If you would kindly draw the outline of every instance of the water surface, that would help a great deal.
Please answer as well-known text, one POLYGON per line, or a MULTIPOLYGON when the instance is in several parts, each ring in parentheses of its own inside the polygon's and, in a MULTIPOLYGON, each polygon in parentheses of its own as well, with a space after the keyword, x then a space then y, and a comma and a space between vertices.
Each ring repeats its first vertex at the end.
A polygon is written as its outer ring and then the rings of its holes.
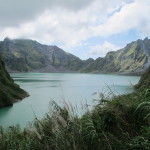
POLYGON ((14 104, 14 106, 0 109, 0 125, 7 127, 13 125, 19 124, 21 127, 25 127, 29 121, 33 121, 35 116, 34 113, 39 118, 43 117, 45 113, 47 113, 49 109, 49 105, 50 101, 55 100, 58 104, 63 105, 63 100, 70 101, 74 107, 77 105, 80 110, 80 106, 86 103, 93 105, 93 99, 98 99, 99 94, 95 94, 100 92, 109 93, 109 88, 116 94, 123 94, 128 93, 133 91, 132 86, 138 83, 140 77, 134 76, 120 76, 116 75, 94 74, 82 74, 60 73, 21 73, 19 74, 11 74, 16 83, 18 84, 30 94, 30 97, 26 98, 22 101, 14 104))

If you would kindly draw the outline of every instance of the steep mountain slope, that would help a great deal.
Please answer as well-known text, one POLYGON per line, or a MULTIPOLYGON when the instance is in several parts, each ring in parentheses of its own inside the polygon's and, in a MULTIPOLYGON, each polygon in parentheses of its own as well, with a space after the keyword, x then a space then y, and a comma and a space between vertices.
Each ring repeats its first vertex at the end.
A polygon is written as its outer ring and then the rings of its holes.
MULTIPOLYGON (((149 89, 150 90, 150 66, 142 76, 139 82, 136 86, 136 88, 140 90, 142 90, 146 89, 144 90, 149 89)), ((149 92, 150 92, 150 91, 149 91, 149 92)))
POLYGON ((27 40, 21 39, 11 40, 7 38, 4 41, 0 42, 0 52, 8 70, 11 71, 18 71, 23 72, 34 71, 38 71, 38 69, 44 68, 46 67, 47 68, 47 72, 53 72, 54 69, 59 72, 59 67, 63 67, 64 70, 71 71, 71 70, 74 71, 78 70, 81 66, 82 64, 82 60, 81 60, 77 57, 71 54, 67 53, 61 49, 56 46, 51 46, 43 45, 35 41, 31 40, 27 40), (53 70, 48 70, 48 69, 52 69, 53 70))
POLYGON ((15 84, 13 80, 7 72, 4 66, 4 64, 2 60, 1 59, 0 57, 0 107, 9 106, 10 106, 16 101, 20 100, 25 97, 29 95, 23 90, 16 84, 15 84))
POLYGON ((31 72, 73 72, 96 73, 118 73, 122 74, 126 73, 135 74, 142 74, 150 65, 150 41, 147 37, 143 40, 139 40, 132 42, 125 47, 117 51, 108 52, 104 58, 98 58, 95 60, 91 58, 86 60, 82 60, 79 58, 71 54, 64 51, 56 46, 51 46, 43 45, 35 41, 22 39, 11 40, 7 38, 5 40, 0 42, 0 52, 8 70, 8 71, 31 72))
POLYGON ((113 73, 117 72, 122 73, 141 73, 145 71, 150 65, 150 40, 147 38, 143 39, 145 40, 138 40, 133 42, 129 44, 125 47, 124 48, 117 51, 114 51, 108 52, 104 58, 99 58, 92 62, 87 66, 80 71, 85 72, 94 72, 109 73, 113 73))

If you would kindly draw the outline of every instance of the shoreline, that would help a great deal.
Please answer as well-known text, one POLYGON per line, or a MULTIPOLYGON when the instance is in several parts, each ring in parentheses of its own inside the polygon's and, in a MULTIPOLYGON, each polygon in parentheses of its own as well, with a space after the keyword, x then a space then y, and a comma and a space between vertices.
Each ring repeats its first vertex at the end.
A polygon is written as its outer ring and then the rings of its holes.
POLYGON ((109 74, 114 75, 129 76, 142 76, 144 72, 116 72, 112 73, 102 72, 85 72, 71 71, 59 71, 61 72, 57 71, 51 71, 53 72, 49 71, 46 72, 42 71, 44 72, 40 71, 32 71, 26 72, 12 71, 7 71, 11 74, 15 74, 18 73, 16 74, 25 73, 55 73, 53 74, 58 73, 68 73, 77 74, 75 73, 84 74, 109 74))

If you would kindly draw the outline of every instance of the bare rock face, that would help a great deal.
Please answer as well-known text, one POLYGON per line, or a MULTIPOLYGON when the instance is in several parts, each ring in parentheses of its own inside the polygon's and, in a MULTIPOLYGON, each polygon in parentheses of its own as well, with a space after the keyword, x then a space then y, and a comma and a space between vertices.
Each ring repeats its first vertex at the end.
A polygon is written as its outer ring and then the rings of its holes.
POLYGON ((0 107, 8 106, 12 106, 14 102, 16 102, 22 99, 27 96, 28 96, 28 93, 27 93, 16 84, 15 84, 13 80, 8 73, 5 68, 4 63, 1 59, 0 57, 0 107))

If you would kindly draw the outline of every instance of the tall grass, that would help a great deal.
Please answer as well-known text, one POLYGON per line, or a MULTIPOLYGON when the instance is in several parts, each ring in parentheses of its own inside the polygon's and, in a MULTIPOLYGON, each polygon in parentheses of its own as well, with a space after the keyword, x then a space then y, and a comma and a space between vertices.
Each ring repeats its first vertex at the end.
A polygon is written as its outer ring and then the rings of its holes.
POLYGON ((150 148, 150 92, 147 88, 147 90, 126 95, 118 96, 113 95, 112 98, 105 97, 102 93, 98 102, 91 111, 87 108, 85 112, 82 116, 77 115, 76 110, 71 105, 66 103, 64 107, 61 107, 54 101, 51 103, 50 112, 46 114, 44 120, 39 120, 35 116, 35 121, 27 129, 21 130, 19 126, 13 126, 6 129, 0 128, 0 150, 149 150, 150 148))

